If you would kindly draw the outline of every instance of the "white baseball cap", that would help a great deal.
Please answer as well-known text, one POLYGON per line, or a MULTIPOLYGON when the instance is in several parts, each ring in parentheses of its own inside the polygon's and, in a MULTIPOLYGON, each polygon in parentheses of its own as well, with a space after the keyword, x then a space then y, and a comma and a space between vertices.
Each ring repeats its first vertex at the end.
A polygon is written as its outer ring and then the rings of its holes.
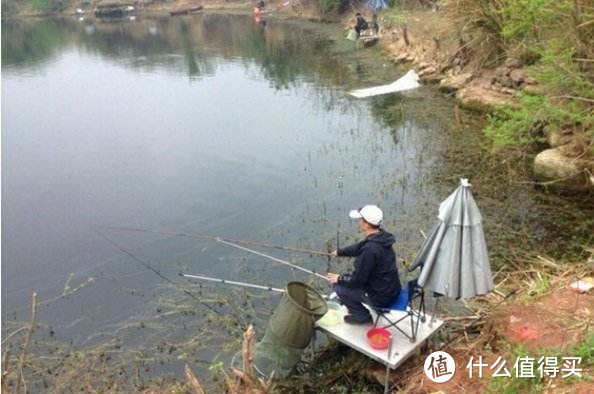
POLYGON ((383 219, 383 213, 381 209, 375 205, 366 205, 360 209, 354 210, 349 211, 349 217, 353 219, 357 219, 361 218, 370 224, 375 226, 379 226, 383 219))

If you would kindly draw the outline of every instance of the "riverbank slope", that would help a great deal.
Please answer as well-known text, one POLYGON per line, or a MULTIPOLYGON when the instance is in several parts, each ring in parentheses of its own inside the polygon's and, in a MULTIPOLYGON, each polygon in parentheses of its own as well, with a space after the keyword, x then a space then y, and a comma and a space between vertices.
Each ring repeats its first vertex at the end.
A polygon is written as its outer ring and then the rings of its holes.
POLYGON ((494 149, 520 152, 533 158, 533 174, 536 184, 562 191, 591 193, 594 189, 594 86, 593 48, 588 43, 594 42, 593 11, 583 1, 565 5, 575 13, 575 19, 564 18, 557 5, 547 2, 538 10, 531 9, 525 0, 513 10, 517 16, 505 16, 513 7, 492 10, 480 8, 479 2, 464 1, 460 2, 446 2, 441 9, 391 9, 383 14, 384 26, 381 43, 395 62, 410 62, 425 81, 437 83, 442 91, 453 94, 459 106, 484 113, 488 121, 484 131, 493 143, 494 149), (561 35, 563 26, 574 27, 573 33, 561 35), (543 19, 537 27, 530 20, 543 19))

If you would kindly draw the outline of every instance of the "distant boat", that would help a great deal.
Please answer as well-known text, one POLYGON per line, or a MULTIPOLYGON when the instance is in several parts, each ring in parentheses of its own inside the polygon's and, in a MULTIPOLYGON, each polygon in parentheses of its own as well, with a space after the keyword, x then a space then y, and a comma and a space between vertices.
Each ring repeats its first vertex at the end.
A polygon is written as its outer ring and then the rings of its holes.
POLYGON ((201 5, 196 5, 194 6, 186 7, 170 11, 170 16, 186 15, 192 12, 196 12, 202 10, 203 6, 201 5))
POLYGON ((96 17, 105 18, 121 18, 135 12, 137 10, 133 5, 126 1, 114 0, 102 0, 97 6, 94 13, 96 17))

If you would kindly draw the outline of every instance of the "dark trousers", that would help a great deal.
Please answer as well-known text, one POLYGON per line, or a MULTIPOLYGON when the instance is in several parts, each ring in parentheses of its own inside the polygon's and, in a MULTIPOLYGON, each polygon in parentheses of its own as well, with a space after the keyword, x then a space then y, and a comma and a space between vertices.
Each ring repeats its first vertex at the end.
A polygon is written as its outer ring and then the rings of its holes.
POLYGON ((340 284, 334 284, 334 290, 342 302, 347 307, 349 314, 358 320, 368 320, 371 316, 369 311, 362 303, 369 303, 369 300, 363 289, 358 289, 350 288, 340 284))

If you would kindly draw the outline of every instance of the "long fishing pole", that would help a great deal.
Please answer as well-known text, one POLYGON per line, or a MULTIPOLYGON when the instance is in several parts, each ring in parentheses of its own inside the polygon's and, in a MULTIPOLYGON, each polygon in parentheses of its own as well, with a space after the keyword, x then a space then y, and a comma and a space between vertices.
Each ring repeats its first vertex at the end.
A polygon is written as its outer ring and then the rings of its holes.
MULTIPOLYGON (((284 289, 266 286, 243 282, 227 280, 225 279, 211 277, 200 275, 193 275, 181 273, 179 275, 188 278, 202 280, 221 283, 226 284, 234 285, 242 287, 252 288, 280 293, 284 293, 288 292, 284 289)), ((329 295, 324 294, 320 296, 324 299, 328 299, 329 295)))
POLYGON ((106 229, 124 231, 150 233, 152 233, 172 236, 214 240, 221 239, 232 243, 257 246, 282 250, 319 256, 332 257, 331 253, 327 252, 291 247, 270 244, 256 241, 227 239, 227 238, 210 235, 203 235, 180 232, 164 231, 151 230, 139 228, 110 226, 106 229))
MULTIPOLYGON (((95 230, 98 234, 114 247, 131 258, 135 261, 143 266, 152 272, 165 281, 171 284, 182 291, 200 304, 204 306, 211 311, 217 314, 221 314, 216 309, 200 300, 197 296, 186 289, 181 288, 181 286, 164 275, 149 264, 122 247, 105 235, 99 231, 95 230)), ((236 322, 241 323, 239 320, 236 322)))
POLYGON ((216 241, 235 248, 254 254, 267 258, 271 260, 288 266, 301 271, 309 274, 314 275, 322 279, 327 280, 326 277, 314 271, 306 269, 306 268, 296 265, 284 260, 265 254, 248 248, 237 244, 233 242, 228 241, 221 238, 215 238, 216 241))
POLYGON ((199 275, 192 275, 188 274, 180 273, 181 276, 188 278, 201 280, 215 282, 225 284, 233 285, 243 287, 258 289, 282 293, 286 293, 286 290, 278 288, 242 282, 223 279, 199 275))

